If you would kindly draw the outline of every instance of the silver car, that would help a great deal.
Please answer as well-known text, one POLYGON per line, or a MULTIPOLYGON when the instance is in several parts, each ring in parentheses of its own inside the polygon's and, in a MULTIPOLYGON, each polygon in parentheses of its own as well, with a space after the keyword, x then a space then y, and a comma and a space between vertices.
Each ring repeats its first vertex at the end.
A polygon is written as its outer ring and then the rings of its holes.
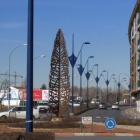
POLYGON ((50 110, 50 106, 48 102, 39 102, 38 107, 37 105, 37 110, 38 108, 40 112, 43 111, 49 111, 50 110))
POLYGON ((106 109, 107 111, 107 104, 105 103, 100 103, 99 106, 99 110, 102 109, 106 109))
MULTIPOLYGON (((14 117, 24 119, 26 119, 26 106, 16 106, 18 107, 14 107, 10 109, 9 110, 4 112, 0 112, 0 118, 2 119, 6 119, 8 117, 14 117)), ((33 107, 33 119, 37 119, 40 118, 39 111, 38 109, 34 109, 33 107)))
POLYGON ((112 106, 112 110, 115 109, 119 110, 120 109, 118 104, 114 103, 112 106))

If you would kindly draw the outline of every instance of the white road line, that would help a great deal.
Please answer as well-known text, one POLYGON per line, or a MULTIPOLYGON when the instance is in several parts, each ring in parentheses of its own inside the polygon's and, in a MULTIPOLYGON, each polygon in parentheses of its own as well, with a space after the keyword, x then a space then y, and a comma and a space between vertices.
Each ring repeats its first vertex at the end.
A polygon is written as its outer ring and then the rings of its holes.
POLYGON ((110 118, 108 117, 103 117, 106 118, 110 118))
POLYGON ((96 118, 100 118, 102 117, 96 116, 96 118))

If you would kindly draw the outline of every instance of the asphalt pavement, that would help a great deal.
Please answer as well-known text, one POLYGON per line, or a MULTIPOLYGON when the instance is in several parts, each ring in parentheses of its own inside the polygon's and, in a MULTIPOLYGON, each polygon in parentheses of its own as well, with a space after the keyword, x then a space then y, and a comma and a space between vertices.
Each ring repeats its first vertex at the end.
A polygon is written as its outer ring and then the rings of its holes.
POLYGON ((128 118, 129 120, 129 116, 128 116, 124 114, 125 112, 125 110, 129 109, 129 106, 120 106, 120 110, 112 110, 112 108, 110 107, 107 108, 107 110, 103 109, 99 109, 101 110, 97 109, 90 110, 86 112, 85 112, 78 116, 85 117, 89 116, 93 117, 93 121, 96 122, 103 122, 106 120, 104 119, 111 118, 124 119, 128 118))

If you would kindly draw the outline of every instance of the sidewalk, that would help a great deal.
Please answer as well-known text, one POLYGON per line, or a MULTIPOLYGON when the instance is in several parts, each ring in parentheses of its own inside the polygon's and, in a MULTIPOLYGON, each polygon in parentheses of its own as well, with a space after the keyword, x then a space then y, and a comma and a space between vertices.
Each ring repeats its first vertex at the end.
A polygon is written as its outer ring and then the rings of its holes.
POLYGON ((125 109, 125 114, 130 116, 132 116, 130 117, 134 119, 135 114, 136 115, 139 116, 140 119, 140 113, 136 110, 136 106, 135 108, 130 108, 126 110, 125 109))

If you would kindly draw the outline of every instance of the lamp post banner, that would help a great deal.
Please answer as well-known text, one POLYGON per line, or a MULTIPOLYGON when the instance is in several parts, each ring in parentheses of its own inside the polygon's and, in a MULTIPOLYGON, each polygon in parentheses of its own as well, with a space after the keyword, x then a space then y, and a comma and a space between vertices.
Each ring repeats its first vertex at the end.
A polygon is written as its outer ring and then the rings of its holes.
POLYGON ((96 83, 100 82, 99 81, 99 78, 97 76, 95 79, 96 83))
POLYGON ((120 83, 117 84, 119 88, 121 85, 120 83))
POLYGON ((79 74, 82 75, 84 70, 84 69, 81 64, 78 68, 79 74))
POLYGON ((107 79, 106 83, 107 87, 109 85, 109 81, 107 79))
POLYGON ((68 58, 72 67, 74 67, 77 60, 77 57, 73 54, 69 57, 68 58))
POLYGON ((90 77, 90 73, 88 71, 85 75, 87 79, 88 81, 90 77))

